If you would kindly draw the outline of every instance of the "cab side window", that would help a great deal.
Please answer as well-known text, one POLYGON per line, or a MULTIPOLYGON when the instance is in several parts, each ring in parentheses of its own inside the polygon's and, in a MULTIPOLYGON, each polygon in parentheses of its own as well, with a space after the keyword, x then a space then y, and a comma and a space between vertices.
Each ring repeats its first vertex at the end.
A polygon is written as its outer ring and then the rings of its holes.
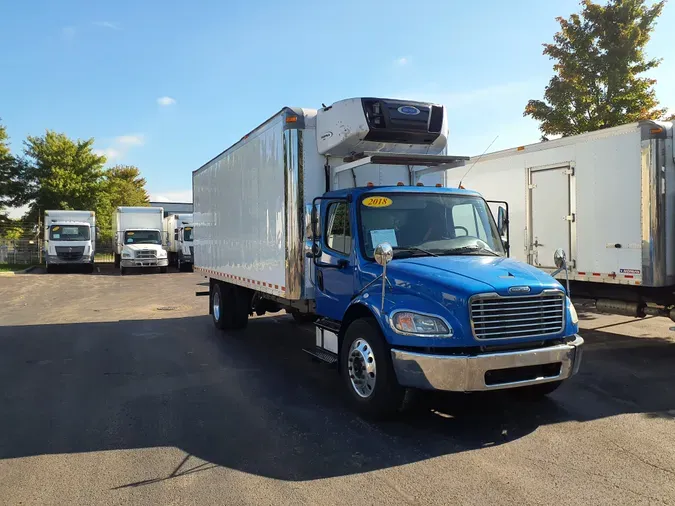
POLYGON ((329 205, 327 214, 326 239, 326 245, 328 249, 347 255, 350 255, 352 247, 352 237, 349 216, 349 210, 346 202, 334 202, 329 205))

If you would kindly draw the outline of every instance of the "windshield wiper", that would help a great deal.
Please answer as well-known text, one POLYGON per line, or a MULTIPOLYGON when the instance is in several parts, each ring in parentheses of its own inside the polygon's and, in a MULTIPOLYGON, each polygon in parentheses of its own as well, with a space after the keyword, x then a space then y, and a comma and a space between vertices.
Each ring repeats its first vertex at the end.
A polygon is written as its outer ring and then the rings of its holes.
POLYGON ((488 248, 480 246, 462 246, 464 247, 455 248, 444 251, 450 254, 460 254, 482 252, 488 253, 492 256, 501 256, 500 254, 488 248))
POLYGON ((392 247, 393 251, 396 252, 406 251, 411 252, 419 252, 424 254, 430 256, 438 257, 439 255, 423 249, 418 247, 392 247))

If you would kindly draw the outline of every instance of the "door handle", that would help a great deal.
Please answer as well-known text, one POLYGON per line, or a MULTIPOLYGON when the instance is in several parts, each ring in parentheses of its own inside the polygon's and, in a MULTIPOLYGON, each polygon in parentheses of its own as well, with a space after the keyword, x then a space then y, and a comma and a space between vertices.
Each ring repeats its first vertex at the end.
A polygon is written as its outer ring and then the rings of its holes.
POLYGON ((348 267, 349 265, 349 261, 345 259, 338 259, 337 263, 337 267, 338 269, 342 269, 348 267))
POLYGON ((317 276, 317 281, 318 289, 321 291, 325 290, 324 289, 323 271, 318 271, 317 276))

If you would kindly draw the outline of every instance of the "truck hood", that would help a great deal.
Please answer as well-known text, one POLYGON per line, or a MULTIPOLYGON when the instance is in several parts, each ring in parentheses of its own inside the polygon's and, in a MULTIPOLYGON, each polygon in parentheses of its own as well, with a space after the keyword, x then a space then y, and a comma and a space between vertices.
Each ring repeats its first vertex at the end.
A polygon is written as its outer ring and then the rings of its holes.
POLYGON ((161 245, 153 244, 125 244, 123 248, 132 251, 146 250, 163 251, 163 247, 161 245))
POLYGON ((434 285, 451 290, 457 294, 468 296, 478 293, 494 292, 507 296, 511 287, 529 286, 531 294, 536 294, 546 289, 561 288, 560 283, 546 273, 528 264, 504 257, 495 257, 466 255, 460 256, 419 257, 393 260, 388 267, 388 276, 410 280, 417 278, 424 284, 434 285))

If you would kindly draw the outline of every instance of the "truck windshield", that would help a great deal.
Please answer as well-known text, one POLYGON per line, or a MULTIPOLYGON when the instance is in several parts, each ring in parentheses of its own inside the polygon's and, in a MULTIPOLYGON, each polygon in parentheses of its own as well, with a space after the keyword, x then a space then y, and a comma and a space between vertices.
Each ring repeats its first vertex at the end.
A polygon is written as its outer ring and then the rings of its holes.
POLYGON ((90 230, 89 226, 83 225, 52 225, 50 228, 50 240, 67 241, 88 241, 90 238, 90 230))
POLYGON ((379 243, 388 242, 393 246, 395 257, 434 255, 471 255, 504 256, 503 246, 490 212, 483 198, 467 195, 443 194, 383 193, 376 196, 366 195, 359 204, 362 237, 366 256, 371 259, 375 248, 379 243))
POLYGON ((124 244, 161 244, 160 232, 155 230, 138 230, 134 231, 125 231, 124 244))
POLYGON ((193 241, 193 228, 191 227, 184 227, 183 232, 183 239, 186 243, 187 242, 193 241))

